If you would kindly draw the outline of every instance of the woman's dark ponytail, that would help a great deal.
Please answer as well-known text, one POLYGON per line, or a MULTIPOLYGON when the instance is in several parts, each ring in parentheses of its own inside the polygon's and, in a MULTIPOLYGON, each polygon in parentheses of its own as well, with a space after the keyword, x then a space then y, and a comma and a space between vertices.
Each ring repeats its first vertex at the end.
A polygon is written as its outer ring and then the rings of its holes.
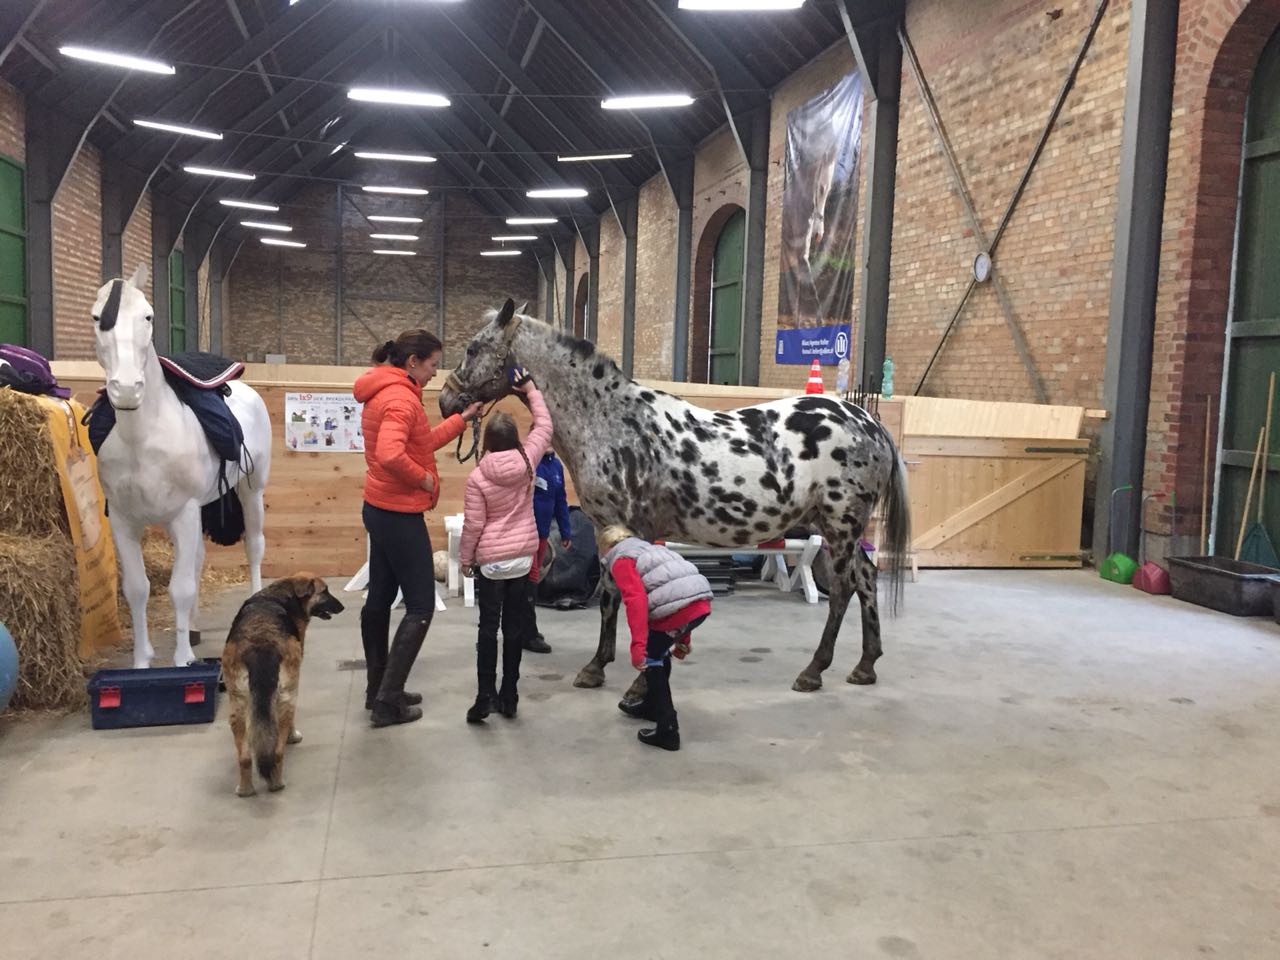
POLYGON ((377 364, 389 362, 394 366, 403 368, 411 357, 425 359, 438 352, 442 352, 443 345, 437 336, 421 328, 403 331, 396 339, 387 341, 373 351, 371 360, 377 364))

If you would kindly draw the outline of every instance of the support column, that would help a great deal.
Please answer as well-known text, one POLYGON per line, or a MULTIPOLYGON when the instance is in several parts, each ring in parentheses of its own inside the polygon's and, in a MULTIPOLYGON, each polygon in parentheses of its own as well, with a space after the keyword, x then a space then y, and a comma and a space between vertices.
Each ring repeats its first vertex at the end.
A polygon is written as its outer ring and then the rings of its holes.
POLYGON ((1111 538, 1111 547, 1136 557, 1140 524, 1161 237, 1167 167, 1179 3, 1175 0, 1132 0, 1126 90, 1122 137, 1108 339, 1104 373, 1104 401, 1109 417, 1102 423, 1101 452, 1094 503, 1094 557, 1104 556, 1111 538), (1131 506, 1120 518, 1121 528, 1111 532, 1108 509, 1112 489, 1128 485, 1132 487, 1131 506))
POLYGON ((588 256, 588 296, 586 321, 584 325, 584 338, 594 343, 598 337, 600 256, 599 241, 600 236, 599 219, 593 219, 583 227, 581 234, 588 256))
POLYGON ((742 117, 740 128, 745 135, 743 144, 749 171, 743 280, 742 348, 741 357, 741 384, 746 385, 759 385, 763 299, 763 290, 770 112, 766 103, 742 117))
POLYGON ((108 153, 104 153, 102 159, 101 201, 102 205, 102 281, 130 275, 139 264, 130 264, 127 270, 123 261, 123 234, 147 186, 148 176, 116 160, 108 153))
POLYGON ((344 200, 343 185, 338 183, 335 192, 335 296, 334 313, 335 335, 335 364, 343 365, 343 322, 344 252, 344 200))
POLYGON ((153 290, 153 337, 157 351, 163 355, 170 351, 170 307, 169 258, 178 240, 184 217, 183 211, 169 198, 156 194, 152 200, 152 220, 151 243, 153 290))
MULTIPOLYGON (((54 111, 41 109, 41 120, 27 123, 25 134, 26 172, 26 244, 28 309, 27 340, 31 348, 51 359, 54 354, 54 293, 52 207, 55 195, 78 150, 82 132, 81 128, 54 111)), ((28 105, 32 112, 41 105, 31 101, 28 105)))
POLYGON ((556 247, 560 257, 560 264, 564 271, 565 277, 565 286, 560 320, 562 329, 566 332, 572 332, 575 292, 573 282, 575 266, 576 235, 572 235, 557 242, 556 247))
POLYGON ((672 363, 672 380, 680 382, 688 381, 688 360, 691 270, 692 264, 692 230, 694 163, 691 157, 667 168, 668 176, 677 208, 676 260, 672 363))
POLYGON ((221 353, 223 349, 224 317, 223 288, 227 266, 227 260, 224 242, 214 241, 209 252, 209 267, 208 271, 210 288, 208 324, 210 332, 210 352, 221 353))
POLYGON ((620 208, 624 239, 624 278, 623 297, 622 368, 625 375, 629 377, 633 375, 635 326, 635 290, 637 267, 638 212, 639 199, 638 194, 625 200, 620 208))

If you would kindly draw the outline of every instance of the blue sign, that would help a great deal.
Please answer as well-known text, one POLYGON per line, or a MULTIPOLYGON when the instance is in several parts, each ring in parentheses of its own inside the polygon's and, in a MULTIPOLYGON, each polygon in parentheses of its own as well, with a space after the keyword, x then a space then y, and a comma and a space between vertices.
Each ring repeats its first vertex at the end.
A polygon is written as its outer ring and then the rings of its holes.
POLYGON ((849 356, 851 325, 845 323, 828 326, 778 330, 776 335, 775 362, 781 364, 800 364, 809 365, 815 357, 824 365, 834 365, 849 356))

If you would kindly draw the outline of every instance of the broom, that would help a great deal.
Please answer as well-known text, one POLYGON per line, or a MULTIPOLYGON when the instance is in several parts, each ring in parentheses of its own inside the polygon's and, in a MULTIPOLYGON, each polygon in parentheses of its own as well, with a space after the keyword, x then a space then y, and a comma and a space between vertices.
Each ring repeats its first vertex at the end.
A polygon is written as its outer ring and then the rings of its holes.
POLYGON ((1245 536, 1242 546, 1238 546, 1236 558, 1271 567, 1280 566, 1274 546, 1263 523, 1265 499, 1269 469, 1269 441, 1276 376, 1273 371, 1269 379, 1268 402, 1263 434, 1257 518, 1245 536))

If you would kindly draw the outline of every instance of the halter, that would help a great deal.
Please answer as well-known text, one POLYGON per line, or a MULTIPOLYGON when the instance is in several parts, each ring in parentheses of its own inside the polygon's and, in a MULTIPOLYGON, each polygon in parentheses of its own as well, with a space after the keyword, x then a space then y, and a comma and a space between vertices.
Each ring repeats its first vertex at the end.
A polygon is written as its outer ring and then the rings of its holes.
MULTIPOLYGON (((496 382, 509 384, 509 371, 512 365, 508 362, 513 353, 512 342, 522 322, 521 315, 514 315, 503 334, 502 344, 499 350, 499 373, 483 381, 475 388, 478 392, 496 382)), ((476 456, 479 444, 482 423, 494 406, 510 392, 509 390, 493 399, 472 421, 472 445, 467 454, 463 455, 461 451, 463 438, 459 435, 455 452, 455 456, 460 464, 476 456)), ((464 408, 479 399, 471 393, 464 391, 455 371, 451 371, 447 376, 445 385, 456 393, 460 403, 464 408)))

